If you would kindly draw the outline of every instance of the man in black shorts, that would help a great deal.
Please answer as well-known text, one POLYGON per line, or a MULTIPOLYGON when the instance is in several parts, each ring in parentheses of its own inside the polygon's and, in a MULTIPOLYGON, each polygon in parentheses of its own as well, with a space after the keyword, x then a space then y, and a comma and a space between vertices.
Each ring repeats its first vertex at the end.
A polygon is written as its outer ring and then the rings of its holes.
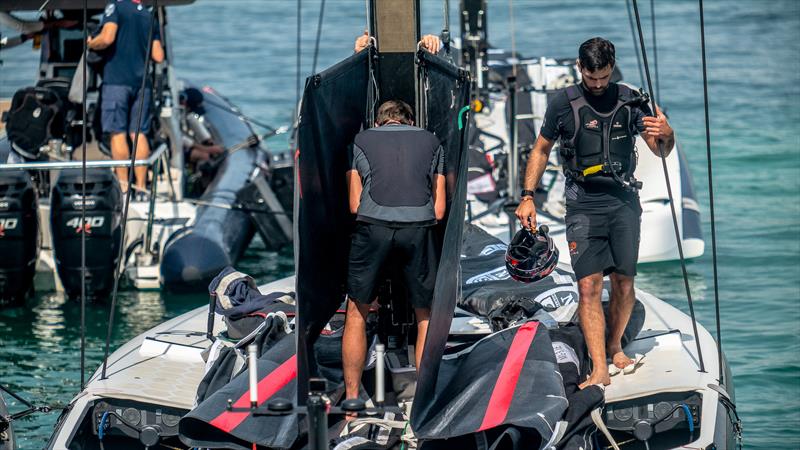
POLYGON ((352 238, 349 259, 347 288, 348 300, 342 347, 342 356, 347 399, 357 397, 366 355, 366 318, 376 294, 375 290, 386 261, 391 259, 402 272, 410 303, 414 307, 418 328, 415 352, 416 366, 420 362, 427 329, 438 262, 432 226, 444 217, 445 200, 444 153, 438 138, 426 130, 413 126, 413 114, 410 106, 401 101, 387 101, 378 108, 375 127, 364 131, 356 136, 352 147, 351 168, 347 173, 350 212, 357 214, 355 231, 352 238))
POLYGON ((593 364, 591 376, 581 387, 597 384, 610 385, 607 354, 618 368, 624 368, 634 362, 622 352, 621 339, 635 302, 634 285, 639 244, 641 209, 636 183, 632 176, 636 162, 635 135, 640 131, 652 153, 659 155, 659 144, 666 156, 674 146, 674 134, 664 115, 655 107, 655 117, 646 114, 636 102, 637 94, 626 86, 609 82, 616 62, 613 43, 601 38, 593 38, 583 43, 579 50, 578 68, 581 73, 582 83, 559 91, 549 103, 540 133, 530 154, 520 204, 515 213, 523 225, 532 228, 537 225, 533 191, 539 183, 555 141, 561 138, 561 153, 566 179, 566 213, 567 237, 573 269, 578 280, 580 300, 579 318, 593 364), (603 277, 610 274, 612 288, 607 343, 605 322, 601 301, 603 277))

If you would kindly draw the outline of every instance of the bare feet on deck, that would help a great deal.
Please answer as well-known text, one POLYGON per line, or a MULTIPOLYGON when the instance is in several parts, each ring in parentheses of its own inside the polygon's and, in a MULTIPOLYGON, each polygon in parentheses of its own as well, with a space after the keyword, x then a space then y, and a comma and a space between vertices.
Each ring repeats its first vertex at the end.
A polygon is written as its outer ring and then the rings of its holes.
POLYGON ((628 366, 635 363, 635 361, 627 356, 623 351, 621 344, 610 344, 607 348, 607 355, 611 355, 611 360, 614 365, 619 369, 623 369, 628 366))

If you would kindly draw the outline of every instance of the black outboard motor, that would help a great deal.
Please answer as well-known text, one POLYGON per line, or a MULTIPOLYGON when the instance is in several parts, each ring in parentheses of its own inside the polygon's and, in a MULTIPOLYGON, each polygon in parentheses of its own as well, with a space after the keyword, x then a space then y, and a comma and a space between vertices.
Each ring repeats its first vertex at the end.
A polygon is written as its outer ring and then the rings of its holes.
POLYGON ((86 211, 85 222, 81 222, 82 194, 82 177, 80 169, 63 170, 53 189, 51 199, 51 228, 55 262, 58 273, 68 298, 78 298, 81 292, 81 235, 86 234, 86 294, 89 299, 99 299, 108 294, 113 287, 113 279, 118 260, 122 227, 121 219, 122 203, 122 195, 118 182, 109 169, 87 169, 86 178, 86 211))
POLYGON ((0 172, 0 255, 4 255, 0 259, 0 304, 20 304, 32 290, 36 264, 39 250, 39 224, 37 210, 37 194, 30 175, 26 172, 0 172))

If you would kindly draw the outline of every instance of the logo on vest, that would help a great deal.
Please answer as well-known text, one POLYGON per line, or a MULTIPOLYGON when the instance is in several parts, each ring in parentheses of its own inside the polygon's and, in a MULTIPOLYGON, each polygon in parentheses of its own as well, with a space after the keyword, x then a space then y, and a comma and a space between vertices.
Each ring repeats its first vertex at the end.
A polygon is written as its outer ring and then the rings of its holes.
POLYGON ((614 122, 612 126, 613 129, 619 129, 623 128, 623 126, 621 122, 614 122))
POLYGON ((585 123, 584 127, 587 129, 591 130, 595 130, 599 128, 599 123, 597 119, 594 119, 590 121, 586 123, 585 123))

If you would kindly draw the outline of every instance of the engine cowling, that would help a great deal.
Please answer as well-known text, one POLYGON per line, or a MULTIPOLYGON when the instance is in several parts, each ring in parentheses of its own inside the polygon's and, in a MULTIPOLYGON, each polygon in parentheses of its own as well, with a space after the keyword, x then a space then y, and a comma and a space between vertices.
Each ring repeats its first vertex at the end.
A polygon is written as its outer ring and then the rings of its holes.
POLYGON ((40 243, 37 209, 38 197, 29 172, 1 172, 0 177, 0 255, 4 255, 0 260, 0 304, 18 304, 23 302, 32 289, 40 243))
POLYGON ((78 298, 81 293, 81 236, 86 235, 86 297, 92 300, 102 299, 107 296, 113 287, 113 277, 117 266, 122 230, 122 196, 119 184, 113 174, 107 169, 87 169, 86 180, 86 197, 82 193, 83 184, 81 170, 63 170, 53 188, 51 199, 51 230, 55 264, 66 294, 70 298, 78 298), (85 221, 81 216, 81 209, 84 202, 86 206, 85 221))

